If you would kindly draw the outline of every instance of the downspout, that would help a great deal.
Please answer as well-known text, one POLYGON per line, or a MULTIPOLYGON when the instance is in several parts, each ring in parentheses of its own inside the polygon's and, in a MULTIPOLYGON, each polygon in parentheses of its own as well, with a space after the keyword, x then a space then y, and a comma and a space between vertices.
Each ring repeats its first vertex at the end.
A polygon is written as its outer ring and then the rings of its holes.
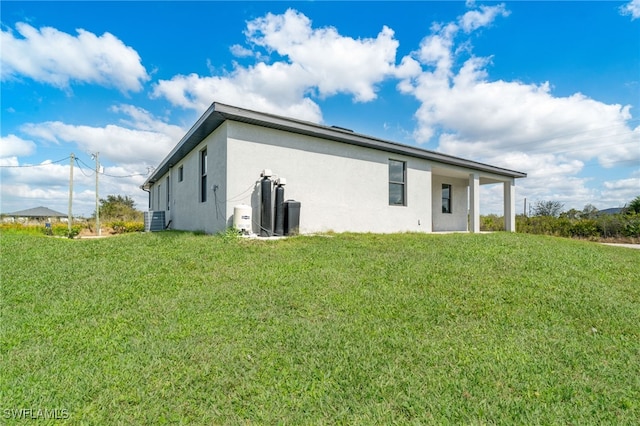
POLYGON ((141 185, 140 188, 141 189, 149 194, 148 197, 148 210, 151 210, 151 191, 145 188, 145 185, 141 185))

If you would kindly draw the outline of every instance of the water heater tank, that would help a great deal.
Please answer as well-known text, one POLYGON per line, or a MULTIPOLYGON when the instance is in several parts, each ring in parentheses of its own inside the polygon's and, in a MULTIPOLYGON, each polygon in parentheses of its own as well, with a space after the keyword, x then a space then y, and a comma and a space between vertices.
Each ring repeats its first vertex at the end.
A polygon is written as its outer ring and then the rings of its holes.
POLYGON ((247 205, 238 205, 234 207, 233 223, 233 227, 239 231, 244 234, 250 234, 252 230, 252 208, 247 205))

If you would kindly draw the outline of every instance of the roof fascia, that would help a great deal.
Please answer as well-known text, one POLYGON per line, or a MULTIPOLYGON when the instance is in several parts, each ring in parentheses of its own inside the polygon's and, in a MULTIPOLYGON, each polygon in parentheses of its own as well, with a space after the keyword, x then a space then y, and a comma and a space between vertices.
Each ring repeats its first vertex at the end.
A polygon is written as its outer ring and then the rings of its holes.
POLYGON ((437 152, 385 140, 353 132, 345 129, 321 125, 310 122, 241 108, 225 104, 214 102, 166 157, 141 187, 147 189, 194 148, 226 120, 236 121, 306 135, 408 156, 481 171, 514 178, 524 178, 528 174, 521 172, 502 168, 437 152))
POLYGON ((437 152, 385 140, 357 133, 344 129, 320 125, 313 123, 239 108, 223 104, 216 103, 216 111, 229 120, 238 121, 262 126, 336 141, 414 157, 462 167, 474 169, 509 177, 518 178, 523 178, 528 175, 522 172, 511 170, 437 152))

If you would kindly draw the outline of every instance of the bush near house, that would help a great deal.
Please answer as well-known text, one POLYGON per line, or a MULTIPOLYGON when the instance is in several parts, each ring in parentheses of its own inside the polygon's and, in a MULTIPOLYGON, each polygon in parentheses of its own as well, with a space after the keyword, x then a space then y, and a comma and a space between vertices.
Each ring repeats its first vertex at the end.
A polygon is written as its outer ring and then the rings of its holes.
POLYGON ((105 219, 127 221, 133 221, 138 222, 143 220, 143 212, 136 209, 134 200, 128 196, 116 195, 108 195, 106 199, 100 199, 100 215, 101 219, 105 219))
POLYGON ((134 232, 144 232, 144 223, 137 221, 127 221, 117 220, 115 221, 107 222, 105 225, 113 230, 113 233, 118 234, 134 232))
POLYGON ((599 239, 632 238, 640 238, 640 215, 634 214, 619 214, 617 215, 603 215, 599 216, 595 219, 571 219, 564 217, 555 218, 548 216, 538 216, 532 217, 518 216, 516 220, 516 228, 518 232, 536 234, 575 238, 599 239))
MULTIPOLYGON (((571 218, 564 216, 557 217, 549 216, 538 216, 528 217, 521 215, 516 216, 516 231, 522 233, 556 236, 570 238, 577 238, 598 240, 603 239, 622 239, 626 238, 635 239, 640 238, 640 214, 631 214, 601 215, 594 218, 571 218)), ((491 232, 504 231, 504 221, 502 216, 493 215, 481 216, 481 230, 491 232)))
POLYGON ((504 218, 495 214, 488 215, 484 215, 480 217, 480 227, 482 231, 494 232, 503 231, 505 230, 504 218))
MULTIPOLYGON (((135 208, 134 201, 129 196, 115 195, 109 195, 104 199, 100 199, 100 226, 102 230, 102 234, 120 234, 134 232, 144 232, 143 212, 135 208)), ((86 222, 87 235, 96 235, 96 218, 94 213, 91 219, 86 222)))
POLYGON ((5 235, 17 234, 28 235, 41 235, 45 233, 45 229, 44 225, 27 225, 19 223, 2 223, 0 226, 0 234, 5 235))
MULTIPOLYGON (((630 239, 634 242, 640 237, 640 195, 633 200, 619 214, 601 214, 596 207, 591 204, 587 204, 582 211, 571 209, 561 213, 562 204, 558 202, 542 201, 535 203, 533 216, 529 217, 522 215, 516 216, 516 231, 524 233, 557 236, 561 237, 587 239, 593 240, 630 239)), ((482 231, 504 231, 504 220, 502 216, 493 214, 480 217, 480 227, 482 231)))
MULTIPOLYGON (((73 224, 69 234, 68 224, 60 223, 51 224, 49 228, 44 224, 34 224, 6 223, 0 224, 0 233, 5 234, 38 235, 46 235, 60 237, 67 237, 74 238, 79 235, 90 235, 95 234, 95 222, 86 221, 88 222, 79 221, 77 224, 73 224)), ((144 223, 136 221, 117 221, 110 221, 102 222, 101 226, 103 233, 116 234, 139 232, 144 232, 144 223)))
POLYGON ((6 223, 4 224, 0 224, 0 232, 4 234, 44 235, 48 235, 60 237, 68 237, 72 238, 78 235, 85 226, 78 224, 72 225, 70 233, 67 224, 61 223, 53 223, 50 227, 46 227, 44 223, 39 225, 33 224, 6 223))

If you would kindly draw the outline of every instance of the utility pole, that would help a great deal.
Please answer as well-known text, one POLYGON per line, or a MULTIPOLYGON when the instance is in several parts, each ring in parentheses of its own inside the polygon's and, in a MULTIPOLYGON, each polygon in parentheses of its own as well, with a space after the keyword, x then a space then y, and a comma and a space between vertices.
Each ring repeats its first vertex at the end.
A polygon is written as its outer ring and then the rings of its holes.
POLYGON ((68 235, 71 236, 72 234, 72 211, 73 189, 73 172, 75 156, 72 152, 70 158, 70 171, 69 190, 68 213, 68 235))
POLYGON ((101 231, 99 213, 99 167, 100 169, 99 162, 99 151, 92 155, 94 156, 96 165, 95 166, 95 170, 96 186, 95 195, 96 199, 95 201, 96 205, 95 209, 96 213, 96 225, 97 235, 101 237, 101 231))

